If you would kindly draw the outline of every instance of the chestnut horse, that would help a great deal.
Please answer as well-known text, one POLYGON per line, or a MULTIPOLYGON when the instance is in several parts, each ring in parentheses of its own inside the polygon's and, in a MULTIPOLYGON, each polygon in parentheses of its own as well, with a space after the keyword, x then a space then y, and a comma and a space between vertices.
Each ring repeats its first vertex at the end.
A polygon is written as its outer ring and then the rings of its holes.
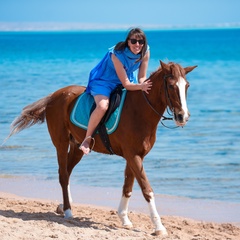
MULTIPOLYGON (((183 68, 178 64, 171 62, 166 64, 160 61, 160 67, 148 77, 152 82, 152 88, 148 95, 141 91, 128 91, 126 97, 118 127, 109 137, 113 151, 117 155, 125 158, 126 164, 124 182, 121 201, 118 210, 118 214, 124 227, 129 228, 132 224, 128 217, 128 206, 134 183, 135 177, 149 206, 151 219, 154 226, 156 235, 167 235, 167 232, 161 221, 160 217, 156 209, 153 191, 151 187, 143 167, 143 159, 149 152, 155 143, 157 126, 167 108, 172 111, 173 118, 177 126, 184 126, 190 117, 186 102, 189 83, 186 79, 186 74, 193 70, 197 66, 183 68)), ((10 136, 20 131, 37 123, 42 123, 46 120, 49 132, 53 143, 56 149, 59 168, 59 181, 62 188, 63 200, 63 210, 66 219, 72 217, 71 207, 70 203, 72 200, 69 186, 71 173, 73 169, 79 162, 83 156, 83 152, 79 149, 79 145, 83 140, 85 135, 85 131, 71 123, 70 119, 70 115, 78 96, 85 91, 85 87, 79 86, 68 86, 57 91, 25 107, 20 115, 12 124, 12 128, 10 136)), ((95 142, 94 151, 101 153, 109 154, 102 142, 98 134, 95 137, 95 142)))

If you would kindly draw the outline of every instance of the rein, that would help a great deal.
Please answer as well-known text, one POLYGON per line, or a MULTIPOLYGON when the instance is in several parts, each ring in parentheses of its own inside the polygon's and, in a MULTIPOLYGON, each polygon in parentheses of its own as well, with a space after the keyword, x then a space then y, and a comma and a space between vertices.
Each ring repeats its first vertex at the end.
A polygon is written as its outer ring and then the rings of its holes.
MULTIPOLYGON (((172 77, 173 75, 171 74, 167 74, 169 75, 164 75, 164 88, 165 96, 167 100, 168 104, 169 102, 169 107, 167 107, 167 113, 171 116, 173 116, 173 109, 172 104, 170 99, 169 94, 167 87, 166 80, 168 77, 172 77)), ((173 120, 173 117, 166 117, 162 114, 159 113, 152 105, 143 91, 142 92, 144 97, 146 101, 151 108, 156 114, 162 118, 161 123, 164 127, 172 129, 177 128, 178 128, 178 126, 176 127, 172 127, 172 128, 165 125, 162 121, 167 120, 173 120)))

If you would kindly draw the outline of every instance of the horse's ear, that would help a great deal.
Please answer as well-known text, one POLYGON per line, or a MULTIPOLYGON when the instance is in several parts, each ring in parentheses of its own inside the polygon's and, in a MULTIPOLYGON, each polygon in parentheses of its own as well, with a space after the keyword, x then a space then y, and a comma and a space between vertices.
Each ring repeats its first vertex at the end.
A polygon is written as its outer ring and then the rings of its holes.
POLYGON ((197 66, 193 66, 184 68, 185 72, 185 74, 189 73, 190 72, 195 68, 198 66, 196 65, 197 66))
POLYGON ((160 60, 160 64, 164 72, 170 72, 170 66, 167 64, 166 64, 160 60))

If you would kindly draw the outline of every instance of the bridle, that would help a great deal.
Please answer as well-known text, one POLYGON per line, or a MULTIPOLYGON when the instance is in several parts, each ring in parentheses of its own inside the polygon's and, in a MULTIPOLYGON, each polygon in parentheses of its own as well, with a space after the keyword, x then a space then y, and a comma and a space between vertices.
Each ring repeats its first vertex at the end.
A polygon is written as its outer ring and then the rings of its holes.
MULTIPOLYGON (((164 88, 165 96, 167 103, 167 113, 171 116, 173 116, 174 113, 174 109, 170 98, 169 93, 167 86, 167 80, 169 77, 173 77, 173 75, 171 74, 167 74, 163 76, 164 82, 164 88)), ((144 97, 146 101, 151 108, 161 119, 161 123, 164 127, 173 129, 178 127, 180 126, 173 127, 169 127, 164 124, 163 121, 168 120, 173 120, 173 117, 165 117, 164 115, 159 113, 152 105, 148 99, 143 90, 142 92, 144 97)))

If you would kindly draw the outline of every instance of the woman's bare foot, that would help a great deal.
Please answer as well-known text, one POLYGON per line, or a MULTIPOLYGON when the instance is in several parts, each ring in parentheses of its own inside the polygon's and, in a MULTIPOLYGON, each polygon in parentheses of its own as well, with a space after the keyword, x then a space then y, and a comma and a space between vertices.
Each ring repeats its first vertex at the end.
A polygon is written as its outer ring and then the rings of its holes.
POLYGON ((88 144, 85 140, 81 145, 79 149, 82 150, 85 155, 86 155, 90 152, 89 143, 88 144))
MULTIPOLYGON (((94 140, 94 137, 93 139, 90 135, 89 137, 86 137, 80 146, 79 149, 82 150, 85 155, 88 155, 91 150, 90 147, 91 140, 94 140)), ((94 143, 92 147, 93 149, 94 145, 94 143)))

